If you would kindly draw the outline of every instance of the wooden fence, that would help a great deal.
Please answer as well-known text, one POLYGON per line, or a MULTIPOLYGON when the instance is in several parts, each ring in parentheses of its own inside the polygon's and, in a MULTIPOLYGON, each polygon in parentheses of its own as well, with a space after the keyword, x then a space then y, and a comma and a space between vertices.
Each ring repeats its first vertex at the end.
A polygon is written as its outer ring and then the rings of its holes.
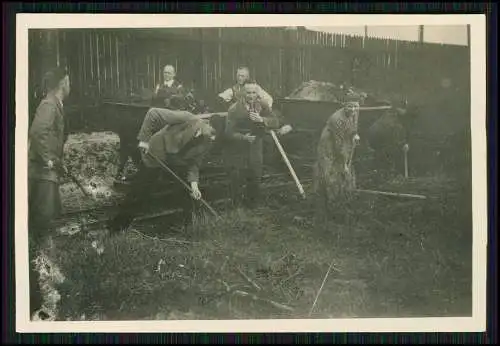
POLYGON ((97 30, 93 29, 29 30, 30 115, 32 115, 41 95, 40 81, 43 71, 56 64, 67 67, 71 74, 72 86, 71 97, 66 103, 80 108, 103 98, 124 100, 133 92, 140 92, 142 88, 153 89, 161 79, 163 65, 170 64, 176 66, 179 78, 185 86, 194 88, 208 102, 220 92, 234 83, 236 67, 243 65, 249 66, 253 78, 276 98, 284 97, 304 81, 313 80, 352 84, 369 92, 378 94, 395 102, 405 99, 421 106, 423 116, 418 124, 423 135, 419 142, 424 157, 430 157, 435 148, 423 148, 431 142, 426 136, 437 138, 470 127, 470 56, 468 47, 357 37, 303 30, 286 30, 282 28, 192 28, 188 29, 137 29, 97 30))
POLYGON ((395 102, 402 101, 405 97, 410 102, 421 105, 426 113, 429 130, 443 131, 449 128, 450 119, 442 114, 467 113, 459 123, 469 122, 470 96, 470 60, 468 47, 358 37, 304 30, 286 30, 282 28, 191 28, 187 29, 136 29, 98 30, 94 29, 30 30, 29 54, 30 98, 31 114, 39 99, 41 74, 48 66, 57 64, 68 67, 72 80, 72 90, 69 104, 82 106, 102 98, 126 99, 132 92, 140 92, 142 88, 153 89, 161 79, 164 64, 171 64, 177 67, 178 77, 184 85, 194 88, 209 103, 218 93, 234 84, 236 68, 241 65, 249 66, 253 78, 276 98, 284 97, 304 81, 313 80, 352 84, 369 92, 379 94, 395 102))

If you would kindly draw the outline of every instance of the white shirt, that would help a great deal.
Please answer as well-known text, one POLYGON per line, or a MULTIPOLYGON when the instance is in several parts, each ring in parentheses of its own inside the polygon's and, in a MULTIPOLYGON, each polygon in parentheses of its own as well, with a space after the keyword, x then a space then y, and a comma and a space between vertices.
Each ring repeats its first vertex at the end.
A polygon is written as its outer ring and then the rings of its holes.
MULTIPOLYGON (((272 108, 273 100, 273 99, 263 88, 258 85, 257 86, 258 90, 258 94, 261 99, 262 100, 266 103, 267 103, 270 108, 272 108)), ((217 95, 227 102, 231 101, 234 95, 233 94, 233 88, 229 88, 224 91, 221 93, 217 95)))

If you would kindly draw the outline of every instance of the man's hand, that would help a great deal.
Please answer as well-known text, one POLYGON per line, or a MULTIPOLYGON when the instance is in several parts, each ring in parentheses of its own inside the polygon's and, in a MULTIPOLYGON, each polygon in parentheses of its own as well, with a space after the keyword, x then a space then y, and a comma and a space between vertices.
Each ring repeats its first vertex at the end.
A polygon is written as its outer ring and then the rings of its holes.
POLYGON ((139 148, 143 154, 147 154, 149 149, 149 143, 143 142, 139 142, 138 148, 139 146, 139 148))
POLYGON ((353 138, 353 144, 355 145, 359 145, 360 141, 360 137, 357 133, 353 138))
POLYGON ((349 174, 349 166, 347 162, 345 162, 344 165, 344 172, 345 174, 349 174))
POLYGON ((53 169, 55 165, 53 161, 52 160, 48 160, 47 165, 47 167, 50 171, 51 170, 53 169))
POLYGON ((249 116, 251 120, 255 122, 260 123, 264 122, 263 116, 262 118, 258 113, 254 112, 250 112, 249 116))
POLYGON ((253 143, 254 142, 256 137, 253 135, 245 134, 244 139, 250 143, 253 143))
POLYGON ((282 135, 286 135, 287 133, 291 132, 293 128, 292 127, 291 125, 284 125, 284 126, 280 128, 277 132, 278 134, 282 136, 282 135))
POLYGON ((202 195, 199 189, 198 184, 197 182, 191 182, 191 186, 192 194, 191 194, 194 199, 197 200, 201 199, 202 195))

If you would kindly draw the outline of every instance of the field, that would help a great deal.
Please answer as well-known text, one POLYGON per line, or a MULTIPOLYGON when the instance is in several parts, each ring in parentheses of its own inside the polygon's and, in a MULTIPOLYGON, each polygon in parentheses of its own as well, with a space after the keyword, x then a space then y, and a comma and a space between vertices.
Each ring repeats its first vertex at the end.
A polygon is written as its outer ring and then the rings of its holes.
MULTIPOLYGON (((471 316, 472 312, 472 223, 469 118, 465 112, 429 107, 423 113, 410 144, 410 178, 405 177, 380 165, 365 145, 361 145, 355 159, 358 188, 423 195, 425 199, 357 193, 349 213, 336 213, 325 223, 317 224, 314 219, 314 202, 310 194, 311 164, 313 160, 317 129, 297 129, 281 140, 306 190, 308 199, 302 200, 272 143, 268 143, 265 154, 268 165, 264 185, 265 196, 259 207, 252 210, 228 208, 225 197, 227 179, 215 160, 207 165, 214 179, 204 178, 201 187, 207 199, 221 213, 222 219, 218 221, 200 209, 191 228, 178 227, 174 214, 164 213, 175 206, 174 186, 159 188, 146 213, 136 220, 128 232, 108 238, 100 222, 106 219, 124 193, 112 187, 118 156, 119 138, 113 132, 72 135, 66 148, 65 160, 70 169, 93 195, 95 201, 87 200, 70 180, 66 181, 61 188, 66 216, 61 220, 60 231, 49 243, 45 252, 48 266, 41 266, 47 304, 53 319, 62 320, 232 319, 471 316)), ((302 117, 303 122, 319 129, 323 123, 302 117)), ((314 113, 330 114, 318 108, 314 113)))
POLYGON ((293 183, 279 188, 269 188, 265 199, 259 208, 254 210, 233 210, 217 204, 223 218, 220 222, 200 212, 193 227, 184 229, 172 223, 172 218, 162 217, 137 221, 128 232, 109 238, 97 230, 55 236, 49 251, 51 261, 62 275, 55 284, 49 270, 48 288, 47 299, 52 301, 54 318, 59 320, 222 319, 391 317, 470 316, 472 309, 472 237, 470 186, 464 182, 464 170, 458 175, 444 172, 406 179, 398 176, 372 181, 373 174, 360 174, 359 179, 364 188, 426 195, 426 200, 359 194, 349 215, 334 215, 327 225, 314 223, 312 200, 301 200, 293 183))

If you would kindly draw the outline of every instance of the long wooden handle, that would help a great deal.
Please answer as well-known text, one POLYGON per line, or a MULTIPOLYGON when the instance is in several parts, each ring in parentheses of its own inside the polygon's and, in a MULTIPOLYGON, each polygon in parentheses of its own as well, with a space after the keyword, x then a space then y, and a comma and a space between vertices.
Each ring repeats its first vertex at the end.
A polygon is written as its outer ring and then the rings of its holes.
POLYGON ((410 194, 380 191, 361 189, 355 189, 354 191, 361 193, 364 193, 378 195, 392 196, 397 197, 411 198, 420 199, 427 199, 427 197, 423 195, 410 194))
MULTIPOLYGON (((150 152, 146 153, 151 156, 160 166, 174 176, 188 191, 192 193, 192 190, 190 186, 186 183, 161 160, 155 155, 150 152)), ((220 215, 202 198, 200 200, 217 218, 221 219, 220 215)))
POLYGON ((280 153, 290 172, 300 193, 305 200, 305 193, 303 187, 300 182, 294 170, 289 161, 287 156, 278 139, 274 130, 270 130, 271 135, 280 153))
POLYGON ((409 174, 408 173, 408 155, 407 150, 404 150, 404 164, 405 174, 405 178, 408 178, 409 174))

